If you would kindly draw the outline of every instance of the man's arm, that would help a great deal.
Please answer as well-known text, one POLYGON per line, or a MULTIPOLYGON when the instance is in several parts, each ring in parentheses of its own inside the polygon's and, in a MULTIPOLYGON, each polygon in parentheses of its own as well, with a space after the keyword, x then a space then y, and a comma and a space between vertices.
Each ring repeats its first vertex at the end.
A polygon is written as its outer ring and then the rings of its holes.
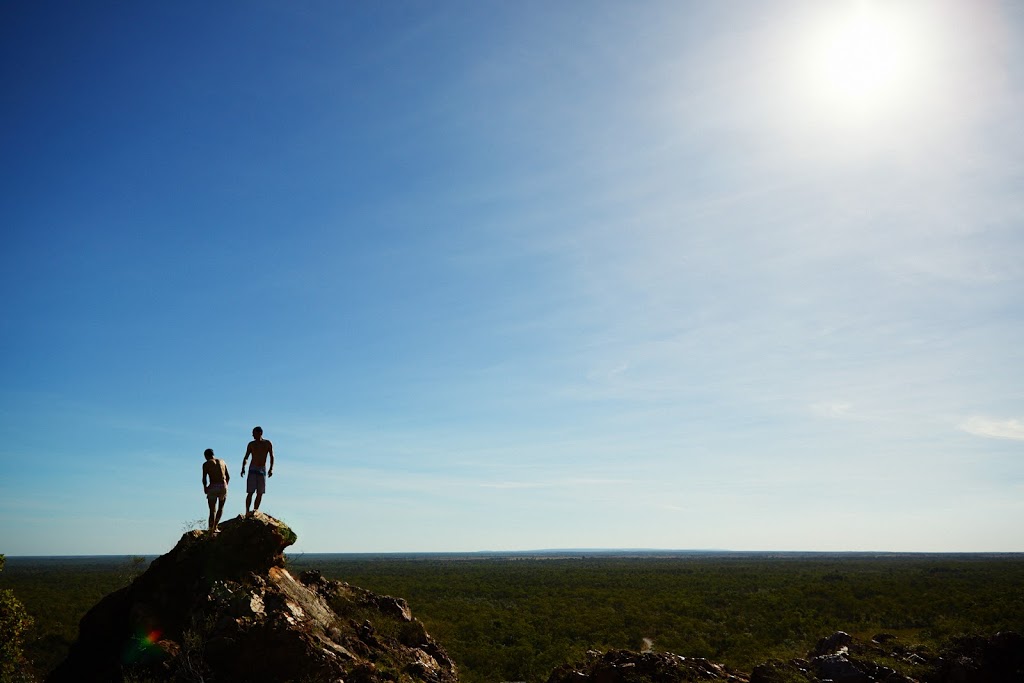
POLYGON ((270 462, 270 467, 268 471, 268 477, 272 476, 274 463, 274 456, 272 443, 268 442, 268 451, 270 462))
POLYGON ((223 473, 225 486, 229 483, 230 479, 229 469, 227 465, 226 461, 222 461, 221 469, 223 473))
POLYGON ((251 441, 247 448, 247 449, 243 459, 241 472, 241 476, 245 476, 245 469, 247 461, 251 454, 252 444, 251 441))
MULTIPOLYGON (((210 476, 205 462, 202 468, 202 483, 205 491, 208 485, 207 482, 207 478, 210 476)), ((210 477, 211 482, 213 477, 210 477)))

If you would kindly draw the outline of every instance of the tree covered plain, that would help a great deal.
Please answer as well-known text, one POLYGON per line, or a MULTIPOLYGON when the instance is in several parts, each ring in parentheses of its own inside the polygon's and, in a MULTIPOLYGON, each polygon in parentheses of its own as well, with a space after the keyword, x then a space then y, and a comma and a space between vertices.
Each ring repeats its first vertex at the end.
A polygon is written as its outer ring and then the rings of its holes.
MULTIPOLYGON (((879 632, 895 633, 903 642, 936 646, 956 634, 991 634, 1001 630, 1024 631, 1024 555, 696 554, 623 556, 597 553, 572 556, 291 556, 288 564, 294 572, 315 567, 327 576, 380 593, 402 597, 458 664, 465 683, 544 680, 555 666, 581 657, 587 649, 652 648, 712 659, 745 671, 766 659, 802 656, 819 638, 841 629, 866 639, 879 632)), ((26 652, 41 674, 59 663, 76 634, 77 620, 105 594, 126 584, 142 567, 141 558, 86 558, 66 561, 8 558, 7 571, 0 576, 0 587, 12 588, 36 621, 26 641, 26 652)))

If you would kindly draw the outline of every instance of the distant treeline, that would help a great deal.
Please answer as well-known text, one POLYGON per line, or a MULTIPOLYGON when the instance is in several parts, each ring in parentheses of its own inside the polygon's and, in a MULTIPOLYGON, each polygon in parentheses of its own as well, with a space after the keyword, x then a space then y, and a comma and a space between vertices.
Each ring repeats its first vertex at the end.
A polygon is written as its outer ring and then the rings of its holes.
MULTIPOLYGON (((771 657, 787 658, 803 655, 819 638, 839 629, 867 638, 879 632, 893 633, 905 642, 935 646, 951 636, 965 633, 990 634, 1002 630, 1024 631, 1024 556, 808 555, 728 554, 620 557, 590 553, 586 558, 471 556, 290 556, 291 570, 318 568, 327 576, 380 593, 403 597, 455 660, 465 683, 505 680, 543 681, 555 666, 581 657, 588 649, 641 648, 647 638, 656 649, 713 659, 744 671, 771 657)), ((144 567, 141 558, 89 558, 66 562, 9 558, 0 586, 11 587, 37 621, 25 649, 43 674, 62 659, 76 633, 78 619, 105 594, 124 585, 144 567)))

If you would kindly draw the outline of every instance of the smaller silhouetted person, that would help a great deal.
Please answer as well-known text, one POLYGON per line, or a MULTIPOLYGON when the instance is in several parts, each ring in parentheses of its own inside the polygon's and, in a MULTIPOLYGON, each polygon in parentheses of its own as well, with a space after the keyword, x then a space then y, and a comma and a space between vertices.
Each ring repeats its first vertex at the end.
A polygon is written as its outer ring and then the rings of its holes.
POLYGON ((266 489, 266 479, 273 475, 274 457, 272 443, 262 437, 263 431, 261 427, 257 426, 252 431, 253 441, 249 442, 243 461, 241 473, 242 477, 246 475, 245 467, 249 457, 253 457, 246 484, 247 495, 246 500, 246 515, 250 515, 250 507, 254 493, 256 494, 254 512, 259 510, 262 497, 266 489), (268 457, 270 465, 268 470, 266 465, 268 457))
POLYGON ((209 508, 209 533, 215 533, 222 515, 227 493, 227 488, 230 477, 225 461, 214 457, 214 450, 207 448, 204 453, 206 460, 202 468, 202 481, 209 508))

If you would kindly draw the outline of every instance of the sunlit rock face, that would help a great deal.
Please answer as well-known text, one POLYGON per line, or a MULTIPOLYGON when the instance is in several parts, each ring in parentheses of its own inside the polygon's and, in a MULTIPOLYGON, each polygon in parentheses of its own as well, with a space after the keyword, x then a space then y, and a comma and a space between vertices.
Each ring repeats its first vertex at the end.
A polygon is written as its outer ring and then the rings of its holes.
POLYGON ((217 536, 194 530, 185 534, 170 552, 154 560, 147 571, 127 587, 103 598, 80 622, 79 635, 67 658, 46 680, 56 683, 67 681, 202 680, 268 682, 299 681, 345 681, 359 683, 394 681, 457 683, 457 669, 442 647, 429 635, 402 599, 381 596, 308 572, 294 578, 285 566, 284 550, 297 539, 289 527, 270 516, 260 513, 223 522, 217 536))

